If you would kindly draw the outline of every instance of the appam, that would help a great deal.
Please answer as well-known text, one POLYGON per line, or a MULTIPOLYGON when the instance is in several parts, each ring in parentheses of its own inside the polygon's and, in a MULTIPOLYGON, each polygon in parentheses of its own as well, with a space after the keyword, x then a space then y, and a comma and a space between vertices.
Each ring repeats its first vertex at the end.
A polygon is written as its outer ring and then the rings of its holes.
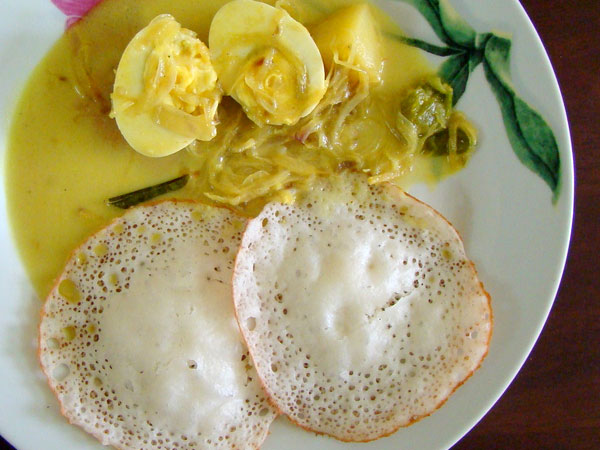
POLYGON ((492 331, 492 313, 489 295, 485 291, 455 229, 435 210, 391 185, 368 186, 365 177, 357 176, 326 182, 293 205, 271 203, 247 225, 236 260, 233 279, 233 292, 237 319, 264 388, 278 409, 301 427, 345 441, 369 441, 385 436, 434 412, 480 365, 487 352, 492 331))
POLYGON ((231 299, 231 278, 234 259, 245 221, 232 212, 192 202, 167 201, 132 209, 84 242, 73 254, 44 304, 39 333, 39 356, 42 367, 66 417, 105 444, 122 449, 142 449, 259 448, 277 412, 267 403, 236 322, 231 299))

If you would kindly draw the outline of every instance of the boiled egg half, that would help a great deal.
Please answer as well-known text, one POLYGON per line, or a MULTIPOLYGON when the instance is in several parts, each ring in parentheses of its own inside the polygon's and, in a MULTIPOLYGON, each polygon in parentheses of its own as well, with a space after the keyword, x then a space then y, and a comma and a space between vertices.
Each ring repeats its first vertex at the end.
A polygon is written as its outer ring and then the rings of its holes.
POLYGON ((209 43, 215 68, 224 92, 234 98, 243 108, 250 119, 258 125, 292 125, 312 111, 324 95, 326 88, 324 66, 319 50, 307 29, 284 10, 253 0, 234 0, 221 7, 214 17, 209 32, 209 43))
POLYGON ((137 152, 150 157, 167 156, 180 150, 195 140, 211 140, 216 134, 217 110, 222 94, 217 82, 217 75, 212 65, 209 50, 193 31, 183 28, 171 15, 165 14, 156 17, 131 40, 124 52, 117 68, 112 98, 112 115, 125 139, 137 152))

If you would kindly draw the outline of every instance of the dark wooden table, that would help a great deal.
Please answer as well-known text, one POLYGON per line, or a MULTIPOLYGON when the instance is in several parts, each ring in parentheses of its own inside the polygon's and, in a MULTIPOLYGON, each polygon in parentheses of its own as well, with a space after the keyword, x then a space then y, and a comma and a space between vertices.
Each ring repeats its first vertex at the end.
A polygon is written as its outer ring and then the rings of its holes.
MULTIPOLYGON (((521 0, 542 38, 556 72, 567 108, 576 163, 576 207, 570 251, 562 283, 549 319, 540 338, 523 368, 507 391, 481 422, 456 445, 452 450, 517 450, 560 449, 571 450, 600 450, 600 278, 597 265, 600 261, 600 226, 597 221, 600 216, 600 0, 521 0)), ((13 448, 0 440, 0 450, 13 448)))

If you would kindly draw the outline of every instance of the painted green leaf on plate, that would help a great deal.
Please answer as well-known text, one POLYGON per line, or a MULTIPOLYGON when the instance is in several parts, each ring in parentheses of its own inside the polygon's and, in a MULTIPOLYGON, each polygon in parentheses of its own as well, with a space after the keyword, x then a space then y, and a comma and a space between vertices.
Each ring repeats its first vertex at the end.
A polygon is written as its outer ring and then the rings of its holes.
POLYGON ((559 198, 561 182, 561 163, 558 145, 552 130, 542 116, 518 95, 513 85, 510 73, 510 60, 511 40, 495 33, 478 33, 453 9, 448 0, 399 0, 412 5, 423 15, 439 38, 446 46, 433 45, 422 40, 404 37, 399 38, 405 43, 439 56, 448 57, 439 67, 438 75, 454 89, 453 104, 457 103, 466 90, 469 76, 478 65, 483 63, 485 74, 499 104, 507 134, 514 152, 520 161, 544 180, 553 192, 553 203, 559 198))
POLYGON ((560 159, 558 145, 551 129, 539 113, 532 108, 515 93, 509 73, 511 43, 508 39, 493 35, 485 48, 485 73, 500 106, 508 136, 514 151, 521 162, 540 176, 550 187, 556 200, 560 187, 560 159))

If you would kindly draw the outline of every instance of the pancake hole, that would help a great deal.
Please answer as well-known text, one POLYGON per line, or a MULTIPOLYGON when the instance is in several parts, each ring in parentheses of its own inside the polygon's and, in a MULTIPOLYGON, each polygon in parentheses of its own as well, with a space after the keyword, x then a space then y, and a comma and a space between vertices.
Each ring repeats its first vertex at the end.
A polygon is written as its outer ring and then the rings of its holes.
POLYGON ((55 380, 59 382, 63 381, 68 375, 69 375, 70 371, 69 367, 65 364, 60 364, 54 368, 52 372, 52 375, 55 380))
POLYGON ((259 412, 259 416, 262 417, 266 416, 269 412, 268 408, 262 408, 259 412))
POLYGON ((54 349, 58 349, 59 345, 57 339, 51 338, 49 340, 48 338, 47 344, 48 348, 53 350, 54 349))
POLYGON ((256 318, 254 317, 249 317, 246 322, 246 326, 249 331, 253 331, 256 327, 256 318))
POLYGON ((76 336, 76 330, 74 326, 69 326, 62 328, 62 331, 64 339, 68 342, 68 341, 72 341, 76 336))
POLYGON ((187 363, 188 368, 193 369, 197 369, 197 362, 194 360, 188 360, 187 363))

